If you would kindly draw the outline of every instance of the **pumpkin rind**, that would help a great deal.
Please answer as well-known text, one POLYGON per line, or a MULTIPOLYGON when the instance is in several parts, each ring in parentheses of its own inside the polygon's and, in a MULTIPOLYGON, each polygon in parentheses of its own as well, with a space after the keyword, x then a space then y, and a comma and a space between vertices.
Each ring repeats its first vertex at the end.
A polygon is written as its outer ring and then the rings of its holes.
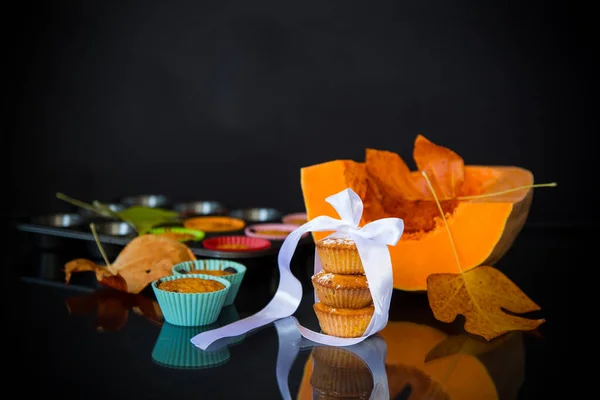
MULTIPOLYGON (((480 265, 493 265, 506 253, 521 230, 526 220, 532 200, 532 189, 525 189, 492 197, 460 201, 448 222, 460 260, 462 270, 466 271, 480 265)), ((418 239, 402 238, 395 247, 390 247, 394 280, 394 288, 407 291, 426 291, 426 277, 434 273, 455 273, 459 272, 446 229, 442 226, 426 233, 418 239)), ((368 185, 364 164, 347 160, 336 160, 301 169, 301 184, 307 214, 309 219, 322 215, 338 218, 334 209, 324 199, 348 187, 355 191, 365 201, 368 185)), ((480 193, 496 193, 504 190, 533 184, 533 176, 530 171, 522 168, 509 166, 465 166, 466 183, 470 180, 481 182, 480 193)), ((331 232, 313 232, 313 237, 316 242, 331 232)), ((363 214, 362 224, 370 221, 368 215, 363 214)))

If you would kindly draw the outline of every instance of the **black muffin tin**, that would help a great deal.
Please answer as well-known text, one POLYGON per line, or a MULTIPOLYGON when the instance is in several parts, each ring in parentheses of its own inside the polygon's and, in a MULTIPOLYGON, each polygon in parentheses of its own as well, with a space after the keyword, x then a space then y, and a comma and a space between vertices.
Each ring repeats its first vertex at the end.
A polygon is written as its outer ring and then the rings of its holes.
MULTIPOLYGON (((34 234, 38 246, 45 249, 57 248, 65 240, 74 239, 88 242, 87 246, 93 253, 98 251, 90 225, 93 221, 100 242, 109 257, 113 257, 137 235, 134 229, 122 221, 103 217, 83 209, 78 209, 70 213, 43 215, 26 218, 17 223, 17 229, 34 234)), ((124 202, 111 203, 111 208, 118 209, 124 208, 132 204, 145 204, 154 205, 177 211, 180 215, 180 220, 199 216, 220 215, 243 219, 247 225, 259 223, 280 223, 283 215, 281 211, 271 208, 249 208, 230 210, 218 201, 196 201, 176 203, 170 202, 166 196, 154 195, 148 195, 148 200, 143 196, 123 197, 124 202)), ((247 259, 263 257, 277 254, 283 242, 282 240, 270 240, 272 246, 266 250, 252 251, 223 251, 207 249, 203 247, 202 241, 193 241, 185 242, 196 256, 204 258, 239 259, 247 259)), ((244 235, 244 230, 215 233, 206 232, 205 239, 218 236, 244 235)), ((312 237, 308 234, 299 241, 298 247, 313 243, 312 237)), ((183 226, 178 223, 169 226, 183 226)))

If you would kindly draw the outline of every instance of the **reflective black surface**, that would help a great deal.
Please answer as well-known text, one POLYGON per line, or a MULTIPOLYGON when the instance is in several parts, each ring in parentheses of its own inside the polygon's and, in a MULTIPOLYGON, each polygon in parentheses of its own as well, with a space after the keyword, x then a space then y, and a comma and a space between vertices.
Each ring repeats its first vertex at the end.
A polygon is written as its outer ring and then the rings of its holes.
MULTIPOLYGON (((52 250, 37 248, 35 235, 15 231, 8 267, 16 279, 5 305, 9 322, 5 325, 10 341, 6 344, 17 357, 9 367, 31 383, 20 387, 20 395, 56 395, 60 398, 115 399, 224 399, 236 398, 279 399, 288 388, 292 398, 317 399, 324 393, 367 398, 373 388, 370 370, 353 349, 304 346, 298 350, 297 343, 280 343, 276 327, 271 325, 245 335, 233 343, 214 352, 203 352, 189 344, 189 338, 207 327, 183 328, 165 324, 151 291, 130 295, 109 290, 98 285, 93 274, 79 273, 67 287, 61 269, 70 259, 90 256, 88 247, 81 241, 71 240, 52 250), (286 385, 278 385, 276 374, 278 359, 293 358, 286 385)), ((496 265, 543 309, 537 314, 548 320, 536 332, 514 332, 488 343, 462 332, 460 320, 450 324, 439 323, 433 317, 424 294, 394 292, 388 325, 381 334, 365 342, 374 344, 366 352, 372 356, 383 346, 385 358, 379 356, 380 366, 385 370, 391 399, 489 399, 538 399, 548 395, 569 397, 562 363, 566 358, 568 328, 566 324, 567 289, 574 278, 560 271, 573 264, 574 256, 591 234, 575 230, 525 227, 507 255, 496 265)), ((247 262, 249 273, 233 306, 225 308, 215 326, 222 325, 258 311, 270 300, 278 280, 275 256, 247 262)), ((304 326, 318 330, 318 324, 311 307, 313 296, 309 282, 314 248, 307 245, 295 255, 292 268, 305 285, 304 299, 295 315, 304 326)))

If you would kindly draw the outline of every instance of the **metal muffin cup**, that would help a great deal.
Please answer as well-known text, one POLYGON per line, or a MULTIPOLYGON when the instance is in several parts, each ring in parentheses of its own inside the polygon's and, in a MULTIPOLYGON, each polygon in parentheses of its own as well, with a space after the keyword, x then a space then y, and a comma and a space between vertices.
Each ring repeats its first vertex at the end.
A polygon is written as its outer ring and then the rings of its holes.
POLYGON ((37 216, 32 218, 31 221, 36 224, 41 225, 52 227, 63 228, 69 228, 78 227, 84 224, 86 220, 84 217, 79 214, 75 213, 58 213, 54 214, 49 214, 37 216))
POLYGON ((179 213, 183 217, 188 217, 210 215, 224 215, 227 213, 227 209, 222 203, 215 201, 192 201, 188 202, 178 203, 173 206, 173 210, 179 213))
POLYGON ((245 208, 243 209, 237 209, 230 212, 229 216, 247 221, 248 222, 271 222, 280 221, 283 215, 279 210, 272 208, 245 208))
POLYGON ((129 207, 132 206, 142 206, 154 208, 164 208, 169 207, 170 201, 165 195, 155 194, 145 194, 141 195, 127 196, 120 199, 119 203, 123 204, 129 207))

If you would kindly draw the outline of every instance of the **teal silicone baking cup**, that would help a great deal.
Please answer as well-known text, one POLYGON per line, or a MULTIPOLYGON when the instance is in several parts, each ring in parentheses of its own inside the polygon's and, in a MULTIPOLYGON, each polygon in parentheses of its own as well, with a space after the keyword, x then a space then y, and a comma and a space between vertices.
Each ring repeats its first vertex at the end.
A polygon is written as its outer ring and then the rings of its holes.
POLYGON ((183 262, 176 264, 172 267, 172 272, 174 276, 184 275, 188 276, 189 271, 194 270, 223 270, 230 267, 236 270, 238 272, 233 274, 220 276, 220 277, 231 282, 231 287, 223 305, 228 306, 234 303, 236 297, 240 287, 246 271, 246 267, 242 264, 231 260, 213 259, 202 259, 200 260, 196 260, 183 262))
POLYGON ((152 287, 166 322, 179 326, 200 326, 212 324, 217 320, 231 286, 231 282, 225 279, 213 276, 196 274, 189 274, 185 275, 171 275, 152 282, 152 287), (225 288, 214 292, 194 293, 182 293, 165 291, 158 288, 158 284, 164 281, 174 280, 184 278, 197 278, 215 280, 223 284, 225 288))
POLYGON ((218 323, 197 327, 176 326, 165 322, 162 327, 152 352, 152 359, 158 364, 165 367, 179 369, 198 369, 215 367, 226 363, 230 357, 230 353, 226 345, 214 351, 205 351, 193 345, 190 341, 191 338, 200 333, 220 327, 218 323))

